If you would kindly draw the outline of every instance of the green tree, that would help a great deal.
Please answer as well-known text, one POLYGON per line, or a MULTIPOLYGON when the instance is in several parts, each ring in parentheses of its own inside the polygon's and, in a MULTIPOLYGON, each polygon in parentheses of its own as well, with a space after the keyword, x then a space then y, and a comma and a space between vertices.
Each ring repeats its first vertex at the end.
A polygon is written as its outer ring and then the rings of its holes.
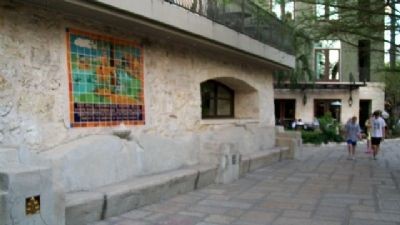
MULTIPOLYGON (((294 13, 297 14, 295 24, 297 29, 306 29, 313 39, 317 40, 321 40, 325 38, 335 38, 352 45, 357 44, 353 41, 356 36, 361 39, 368 39, 376 43, 387 43, 391 46, 390 51, 390 68, 395 70, 395 59, 400 53, 400 45, 395 40, 395 36, 400 34, 400 1, 398 0, 305 0, 296 0, 296 3, 302 3, 304 8, 294 13), (384 35, 385 31, 391 32, 389 36, 384 35), (319 32, 312 32, 316 30, 319 32)), ((383 51, 379 45, 376 49, 372 46, 371 51, 383 51)))
POLYGON ((395 116, 392 118, 397 121, 400 116, 398 109, 398 106, 400 102, 400 70, 400 61, 397 61, 394 68, 390 68, 393 66, 391 65, 386 65, 384 79, 386 100, 389 104, 389 106, 388 110, 392 112, 390 113, 395 116))

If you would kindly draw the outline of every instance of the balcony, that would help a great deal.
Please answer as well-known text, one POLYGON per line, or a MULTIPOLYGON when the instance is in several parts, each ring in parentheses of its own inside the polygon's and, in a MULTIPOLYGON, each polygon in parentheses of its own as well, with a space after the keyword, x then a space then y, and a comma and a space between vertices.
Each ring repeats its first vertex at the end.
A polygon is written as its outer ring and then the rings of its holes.
POLYGON ((233 0, 226 2, 218 0, 165 0, 165 1, 183 8, 199 15, 207 18, 215 22, 226 26, 238 32, 246 35, 256 40, 268 45, 273 46, 289 54, 294 54, 294 44, 292 29, 287 25, 283 24, 281 20, 278 19, 250 0, 233 0))

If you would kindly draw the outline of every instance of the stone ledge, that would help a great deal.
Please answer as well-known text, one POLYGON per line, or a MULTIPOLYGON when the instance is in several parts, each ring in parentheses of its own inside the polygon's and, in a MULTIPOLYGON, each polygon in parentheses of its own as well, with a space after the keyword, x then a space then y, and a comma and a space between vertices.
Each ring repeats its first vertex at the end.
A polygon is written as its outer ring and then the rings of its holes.
MULTIPOLYGON (((209 185, 215 182, 217 175, 217 165, 197 165, 191 167, 149 176, 136 178, 123 182, 102 187, 89 191, 67 193, 66 198, 66 225, 83 225, 121 214, 159 201, 209 185)), ((243 155, 240 164, 240 176, 284 159, 290 159, 290 149, 287 147, 278 147, 245 155, 243 155)))
POLYGON ((181 169, 160 174, 139 178, 135 178, 131 180, 111 185, 106 186, 90 191, 67 193, 66 200, 66 225, 83 225, 110 217, 115 216, 152 203, 158 202, 161 200, 172 197, 178 194, 185 193, 208 185, 214 183, 217 167, 212 165, 200 165, 187 168, 181 169))
POLYGON ((104 194, 98 192, 92 191, 94 192, 85 191, 87 192, 80 192, 68 193, 66 194, 65 223, 68 224, 86 224, 89 222, 100 220, 103 207, 104 203, 104 194))
POLYGON ((283 159, 291 159, 290 155, 290 149, 287 147, 276 147, 272 149, 268 149, 268 151, 261 151, 244 155, 243 154, 242 159, 240 163, 240 169, 239 174, 241 178, 243 176, 247 173, 255 170, 269 165, 275 162, 281 161, 283 159))

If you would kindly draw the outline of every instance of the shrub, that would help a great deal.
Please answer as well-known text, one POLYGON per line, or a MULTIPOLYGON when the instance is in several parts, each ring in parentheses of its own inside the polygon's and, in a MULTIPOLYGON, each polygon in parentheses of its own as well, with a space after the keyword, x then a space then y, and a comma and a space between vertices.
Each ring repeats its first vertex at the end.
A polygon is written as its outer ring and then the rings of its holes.
POLYGON ((392 126, 390 130, 391 136, 393 138, 400 137, 400 124, 398 123, 396 123, 396 124, 392 126))
POLYGON ((303 143, 320 144, 322 144, 324 141, 324 137, 322 132, 318 131, 303 131, 301 132, 302 136, 303 143))
POLYGON ((329 113, 318 119, 319 121, 320 127, 320 131, 302 131, 302 135, 303 143, 307 143, 318 144, 332 142, 342 142, 343 138, 340 134, 340 125, 329 113))
POLYGON ((400 125, 399 118, 396 118, 392 116, 388 117, 390 118, 385 119, 387 126, 387 138, 395 138, 400 136, 400 125))

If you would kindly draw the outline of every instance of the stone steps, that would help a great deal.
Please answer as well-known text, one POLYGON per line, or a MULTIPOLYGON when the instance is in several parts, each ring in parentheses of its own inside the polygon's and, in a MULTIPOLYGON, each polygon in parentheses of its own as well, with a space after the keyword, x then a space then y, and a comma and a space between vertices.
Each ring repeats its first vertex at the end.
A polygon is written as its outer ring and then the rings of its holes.
MULTIPOLYGON (((218 171, 217 165, 198 165, 189 168, 185 168, 154 175, 134 178, 131 180, 98 188, 93 190, 69 193, 66 194, 66 225, 85 225, 92 222, 102 220, 110 217, 119 215, 143 206, 158 202, 164 199, 170 198, 176 195, 192 191, 209 185, 215 182, 218 171)), ((290 149, 286 147, 278 147, 242 156, 239 169, 241 176, 256 169, 264 167, 280 160, 293 158, 290 149)))

